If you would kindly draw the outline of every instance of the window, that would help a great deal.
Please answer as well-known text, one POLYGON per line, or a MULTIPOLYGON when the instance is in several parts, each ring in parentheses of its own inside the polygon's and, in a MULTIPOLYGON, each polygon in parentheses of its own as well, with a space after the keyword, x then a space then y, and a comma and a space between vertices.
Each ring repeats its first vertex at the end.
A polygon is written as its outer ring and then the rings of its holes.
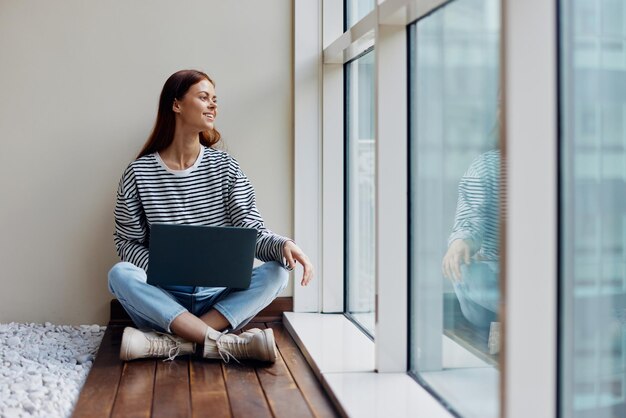
POLYGON ((622 0, 561 0, 561 111, 560 252, 561 256, 560 277, 560 349, 560 408, 562 417, 582 417, 609 418, 626 416, 626 134, 624 121, 626 114, 626 7, 622 0))
POLYGON ((345 0, 345 21, 344 30, 349 28, 365 16, 374 9, 375 5, 375 0, 345 0))
POLYGON ((373 337, 374 331, 375 268, 375 140, 374 123, 374 52, 370 51, 345 65, 346 108, 345 196, 346 288, 346 312, 373 337))
MULTIPOLYGON (((455 416, 525 418, 530 416, 625 417, 626 373, 626 203, 623 198, 626 178, 626 82, 626 4, 621 0, 386 0, 343 3, 329 0, 301 15, 305 23, 316 10, 323 14, 319 36, 311 37, 305 26, 297 39, 323 39, 322 77, 313 77, 320 64, 314 59, 298 61, 297 72, 304 82, 319 82, 319 88, 300 89, 301 94, 321 91, 322 204, 323 287, 320 292, 323 312, 344 312, 371 335, 376 314, 374 362, 360 368, 352 386, 338 382, 352 371, 328 372, 337 384, 339 395, 362 407, 366 373, 379 385, 395 373, 419 389, 425 388, 455 416), (442 264, 453 244, 469 250, 469 263, 446 263, 452 279, 444 277, 442 264)), ((295 141, 312 142, 310 147, 299 147, 303 162, 312 155, 316 138, 305 124, 295 141)), ((304 107, 297 116, 317 121, 316 106, 304 107)), ((384 400, 368 397, 369 405, 384 405, 393 396, 385 391, 384 400)), ((394 386, 394 395, 405 393, 394 386)))
POLYGON ((458 0, 438 9, 410 26, 409 36, 410 64, 409 76, 410 90, 410 257, 411 309, 410 330, 410 369, 413 375, 432 390, 453 409, 467 417, 497 417, 499 409, 499 389, 500 231, 500 207, 504 200, 500 193, 502 159, 499 138, 499 84, 500 2, 496 0, 458 0))

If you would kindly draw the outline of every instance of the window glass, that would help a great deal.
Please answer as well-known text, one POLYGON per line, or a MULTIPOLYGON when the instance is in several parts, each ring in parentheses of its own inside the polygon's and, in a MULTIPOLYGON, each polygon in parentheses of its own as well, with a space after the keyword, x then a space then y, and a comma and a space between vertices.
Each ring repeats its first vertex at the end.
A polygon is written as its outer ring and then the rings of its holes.
POLYGON ((345 0, 345 25, 344 30, 346 30, 357 22, 373 10, 375 6, 375 0, 345 0))
POLYGON ((560 5, 561 38, 560 53, 561 83, 560 112, 561 116, 560 161, 560 334, 560 409, 562 417, 586 418, 613 418, 626 417, 626 124, 626 5, 623 0, 561 0, 560 5))
POLYGON ((346 105, 346 168, 345 201, 346 215, 345 219, 346 233, 346 312, 373 337, 374 331, 375 265, 375 176, 374 99, 374 54, 373 50, 345 65, 346 105))
POLYGON ((410 62, 410 180, 410 369, 413 376, 461 416, 486 418, 498 416, 499 407, 500 259, 500 209, 504 199, 500 192, 504 165, 499 145, 499 88, 500 0, 456 0, 438 9, 410 26, 409 40, 410 62))

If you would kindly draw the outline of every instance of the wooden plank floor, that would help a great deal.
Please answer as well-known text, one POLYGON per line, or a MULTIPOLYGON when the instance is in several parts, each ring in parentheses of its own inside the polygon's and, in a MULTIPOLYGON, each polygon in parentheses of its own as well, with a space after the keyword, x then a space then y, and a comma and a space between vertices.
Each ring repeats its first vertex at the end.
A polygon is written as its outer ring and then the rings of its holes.
POLYGON ((246 361, 241 364, 231 360, 228 364, 215 360, 205 360, 183 355, 170 362, 164 362, 160 359, 144 359, 127 362, 119 361, 119 352, 124 324, 109 324, 93 366, 83 388, 72 417, 246 417, 335 417, 339 415, 313 373, 296 344, 280 322, 252 323, 248 327, 272 327, 280 355, 274 364, 246 361))

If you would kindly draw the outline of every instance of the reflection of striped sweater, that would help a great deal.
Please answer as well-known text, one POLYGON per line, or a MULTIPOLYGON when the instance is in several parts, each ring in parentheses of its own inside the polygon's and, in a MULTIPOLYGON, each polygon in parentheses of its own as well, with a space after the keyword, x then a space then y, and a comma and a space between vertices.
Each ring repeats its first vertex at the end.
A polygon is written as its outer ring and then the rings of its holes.
POLYGON ((448 245, 457 239, 468 239, 473 241, 473 247, 478 249, 477 253, 481 258, 489 260, 497 260, 499 256, 499 248, 500 198, 499 194, 501 161, 499 150, 492 150, 481 155, 474 160, 460 181, 459 186, 458 200, 453 231, 448 241, 448 245))
POLYGON ((128 261, 145 270, 148 266, 148 247, 150 224, 155 223, 164 223, 198 225, 247 227, 257 229, 256 257, 263 261, 275 260, 283 264, 282 248, 287 238, 275 234, 265 228, 263 221, 256 207, 254 189, 234 158, 224 152, 203 146, 195 165, 183 171, 173 171, 168 169, 157 154, 147 155, 131 163, 125 171, 119 183, 115 213, 116 228, 114 238, 117 251, 123 261, 128 261))

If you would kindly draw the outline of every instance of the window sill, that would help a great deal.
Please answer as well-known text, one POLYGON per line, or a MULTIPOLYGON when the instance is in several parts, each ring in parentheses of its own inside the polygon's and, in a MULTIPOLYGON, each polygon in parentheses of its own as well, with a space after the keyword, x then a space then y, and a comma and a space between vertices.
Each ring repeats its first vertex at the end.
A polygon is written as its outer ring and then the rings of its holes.
POLYGON ((383 416, 408 417, 448 418, 454 417, 437 400, 405 373, 376 373, 375 368, 375 344, 342 314, 323 314, 284 312, 283 322, 305 356, 311 367, 337 407, 344 416, 373 417, 383 416))

